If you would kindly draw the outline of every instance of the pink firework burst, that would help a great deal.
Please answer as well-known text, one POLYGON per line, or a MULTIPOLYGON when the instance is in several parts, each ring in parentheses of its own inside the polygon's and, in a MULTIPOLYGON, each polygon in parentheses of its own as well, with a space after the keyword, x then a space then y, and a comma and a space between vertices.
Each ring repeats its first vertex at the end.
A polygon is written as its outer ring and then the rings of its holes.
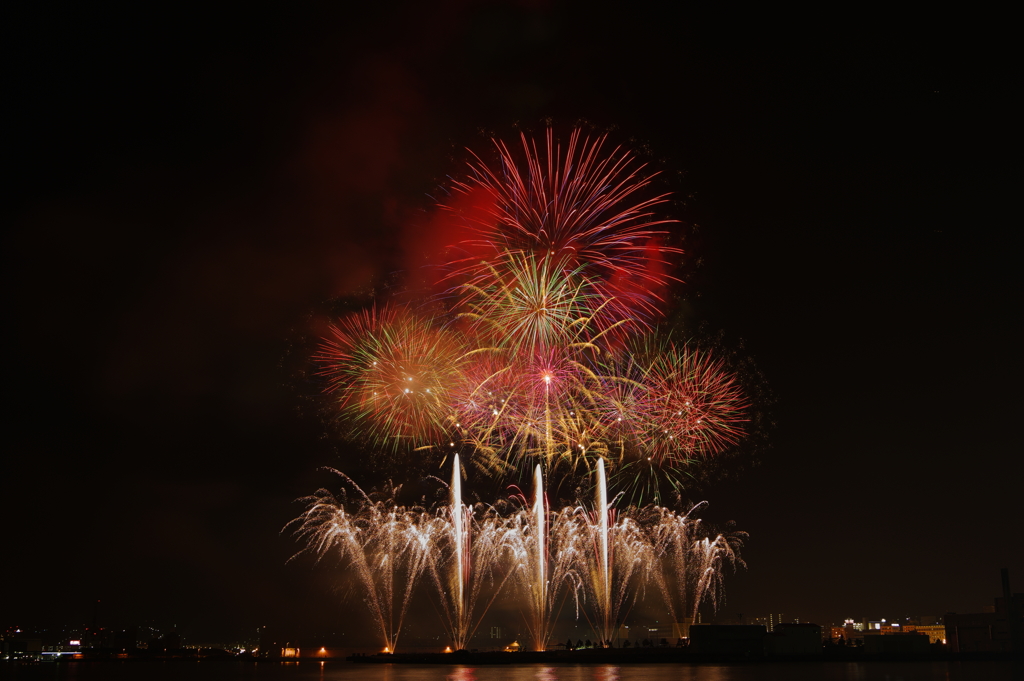
MULTIPOLYGON (((556 346, 527 352, 520 349, 496 348, 470 354, 462 365, 461 376, 451 393, 459 431, 477 450, 493 454, 505 463, 515 465, 536 457, 549 459, 555 456, 577 456, 580 445, 587 446, 589 432, 593 431, 586 395, 587 371, 566 348, 556 346)), ((498 468, 503 464, 495 459, 487 467, 498 468)))

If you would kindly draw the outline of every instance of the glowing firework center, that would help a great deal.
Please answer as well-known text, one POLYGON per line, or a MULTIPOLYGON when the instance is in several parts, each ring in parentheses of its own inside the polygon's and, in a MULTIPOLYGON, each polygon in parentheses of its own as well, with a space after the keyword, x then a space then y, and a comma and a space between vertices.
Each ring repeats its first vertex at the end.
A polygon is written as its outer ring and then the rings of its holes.
POLYGON ((670 260, 681 252, 668 244, 670 220, 655 217, 666 196, 645 197, 652 179, 629 153, 574 131, 564 147, 549 129, 542 146, 522 135, 519 154, 495 140, 496 161, 488 163, 476 155, 441 207, 467 236, 448 250, 454 254, 440 271, 445 293, 428 309, 385 303, 337 320, 315 357, 337 414, 349 431, 385 450, 449 453, 453 469, 448 503, 434 509, 403 507, 358 490, 353 504, 322 490, 308 499, 298 532, 316 555, 340 554, 368 592, 367 602, 390 652, 395 650, 411 596, 422 582, 430 588, 454 648, 465 648, 498 591, 517 588, 535 650, 549 646, 563 603, 573 602, 601 642, 611 641, 625 611, 646 585, 659 592, 675 622, 691 621, 701 603, 719 598, 724 566, 738 564, 743 532, 708 535, 698 518, 655 505, 615 510, 605 474, 627 483, 637 466, 676 485, 688 468, 733 446, 742 438, 748 405, 735 376, 709 354, 651 331, 669 283, 670 260), (532 481, 533 499, 486 506, 462 503, 462 458, 483 475, 532 481), (556 511, 547 506, 544 478, 573 475, 590 481, 595 497, 556 511))

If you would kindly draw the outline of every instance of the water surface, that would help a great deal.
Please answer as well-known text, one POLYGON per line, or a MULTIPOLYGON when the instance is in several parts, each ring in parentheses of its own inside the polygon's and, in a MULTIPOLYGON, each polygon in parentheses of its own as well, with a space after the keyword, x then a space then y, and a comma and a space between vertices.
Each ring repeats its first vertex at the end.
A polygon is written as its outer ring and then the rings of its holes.
POLYGON ((269 662, 201 661, 129 661, 73 661, 27 665, 0 664, 0 678, 65 681, 287 681, 667 681, 1019 681, 1024 678, 1024 663, 976 661, 968 662, 826 662, 709 664, 479 665, 356 664, 340 661, 269 662))

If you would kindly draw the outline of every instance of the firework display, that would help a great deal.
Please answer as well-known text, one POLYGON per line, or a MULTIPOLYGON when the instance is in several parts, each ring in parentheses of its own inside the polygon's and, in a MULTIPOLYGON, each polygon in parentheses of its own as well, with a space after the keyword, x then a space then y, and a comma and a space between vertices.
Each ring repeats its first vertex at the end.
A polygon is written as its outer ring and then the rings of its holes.
MULTIPOLYGON (((609 479, 667 479, 676 487, 679 475, 736 445, 744 436, 748 405, 738 379, 723 362, 704 350, 656 332, 673 258, 682 252, 668 243, 671 221, 656 214, 667 196, 649 193, 653 176, 628 152, 575 129, 564 146, 549 129, 540 145, 522 134, 518 148, 495 140, 493 162, 474 155, 463 178, 454 180, 442 209, 467 237, 449 246, 440 276, 445 295, 417 308, 389 301, 336 320, 315 356, 332 408, 348 434, 383 450, 453 462, 448 501, 431 509, 399 506, 391 494, 380 499, 356 489, 354 504, 322 490, 305 500, 307 511, 294 522, 312 554, 340 556, 357 578, 389 652, 394 650, 413 592, 426 584, 454 647, 466 648, 488 607, 501 592, 516 587, 535 650, 544 650, 551 643, 556 621, 567 602, 587 619, 598 642, 610 642, 625 613, 647 587, 661 595, 674 622, 691 621, 702 602, 717 606, 725 568, 739 565, 744 532, 710 533, 695 516, 700 504, 684 515, 660 505, 659 482, 649 486, 656 505, 623 504, 624 492, 609 499, 609 479), (533 499, 513 494, 515 506, 462 503, 463 460, 491 480, 533 480, 533 499), (548 507, 544 479, 587 481, 595 498, 556 509, 548 507)), ((647 493, 646 482, 634 482, 641 500, 647 493)))
POLYGON ((661 596, 674 622, 692 622, 702 602, 718 606, 726 567, 744 566, 739 554, 747 533, 733 531, 702 537, 708 529, 696 515, 700 505, 683 515, 661 506, 629 507, 617 512, 608 496, 602 462, 596 469, 596 494, 592 503, 582 502, 555 511, 549 510, 540 465, 535 471, 532 503, 520 494, 518 508, 510 510, 501 505, 465 504, 462 497, 460 464, 455 455, 448 501, 431 510, 398 506, 392 498, 376 499, 346 479, 358 496, 353 504, 322 489, 304 500, 307 511, 293 522, 308 551, 322 557, 331 554, 341 558, 360 582, 365 601, 383 636, 386 650, 394 652, 413 591, 424 582, 455 649, 466 648, 490 606, 504 590, 516 589, 535 651, 550 646, 556 621, 567 602, 585 617, 598 641, 609 645, 625 613, 648 587, 661 596))
POLYGON ((617 148, 604 154, 604 137, 592 139, 575 130, 564 148, 549 129, 542 149, 523 135, 520 155, 496 140, 497 160, 490 165, 475 155, 466 178, 453 182, 452 195, 476 193, 478 210, 461 212, 456 201, 442 205, 470 236, 450 246, 449 253, 473 253, 446 263, 443 278, 448 287, 442 311, 432 316, 393 304, 358 312, 336 322, 316 357, 348 432, 390 448, 417 450, 458 448, 471 463, 490 474, 503 475, 516 468, 525 477, 539 461, 547 471, 590 471, 600 458, 615 472, 635 461, 649 461, 668 472, 711 457, 738 442, 744 430, 746 402, 736 380, 721 362, 686 344, 660 339, 651 327, 661 304, 658 293, 670 280, 666 265, 680 250, 667 245, 669 221, 652 212, 666 201, 664 196, 642 197, 652 180, 628 153, 617 148))
POLYGON ((371 438, 381 445, 394 446, 440 436, 447 430, 443 425, 448 413, 448 391, 455 381, 463 350, 453 334, 431 324, 429 320, 396 308, 374 309, 348 316, 330 328, 331 337, 325 340, 318 358, 330 379, 328 390, 336 396, 339 411, 347 416, 354 434, 371 438))
MULTIPOLYGON (((653 179, 629 152, 617 147, 605 153, 605 137, 588 138, 578 129, 572 132, 564 148, 549 128, 541 152, 534 141, 521 134, 522 155, 518 155, 502 141, 494 140, 498 160, 490 164, 475 155, 465 179, 454 182, 454 192, 483 195, 485 209, 466 216, 473 236, 462 246, 497 262, 523 255, 544 256, 567 272, 577 273, 593 287, 605 309, 595 320, 612 324, 627 320, 632 323, 658 312, 658 292, 668 283, 668 258, 681 251, 664 244, 667 234, 664 227, 676 221, 657 217, 654 211, 666 201, 666 195, 641 197, 653 179)), ((471 283, 487 282, 492 272, 479 268, 479 259, 466 259, 454 263, 454 270, 471 283)))

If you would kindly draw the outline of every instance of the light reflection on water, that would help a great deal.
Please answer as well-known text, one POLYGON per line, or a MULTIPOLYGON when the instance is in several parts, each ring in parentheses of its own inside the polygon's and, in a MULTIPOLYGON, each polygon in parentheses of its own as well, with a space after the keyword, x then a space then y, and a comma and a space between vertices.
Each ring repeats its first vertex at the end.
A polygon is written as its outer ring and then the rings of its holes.
MULTIPOLYGON (((654 664, 642 665, 582 665, 462 666, 444 667, 388 665, 373 670, 374 665, 361 665, 356 669, 338 669, 324 677, 325 681, 477 681, 896 681, 1020 681, 1024 667, 1008 663, 956 663, 934 662, 880 663, 794 663, 715 665, 654 664)), ((295 678, 281 681, 300 681, 295 678)))
POLYGON ((595 681, 619 681, 620 677, 618 667, 607 665, 609 666, 594 667, 594 677, 595 681))
POLYGON ((446 681, 477 681, 477 677, 474 673, 476 669, 469 667, 456 667, 454 671, 446 676, 446 681))

